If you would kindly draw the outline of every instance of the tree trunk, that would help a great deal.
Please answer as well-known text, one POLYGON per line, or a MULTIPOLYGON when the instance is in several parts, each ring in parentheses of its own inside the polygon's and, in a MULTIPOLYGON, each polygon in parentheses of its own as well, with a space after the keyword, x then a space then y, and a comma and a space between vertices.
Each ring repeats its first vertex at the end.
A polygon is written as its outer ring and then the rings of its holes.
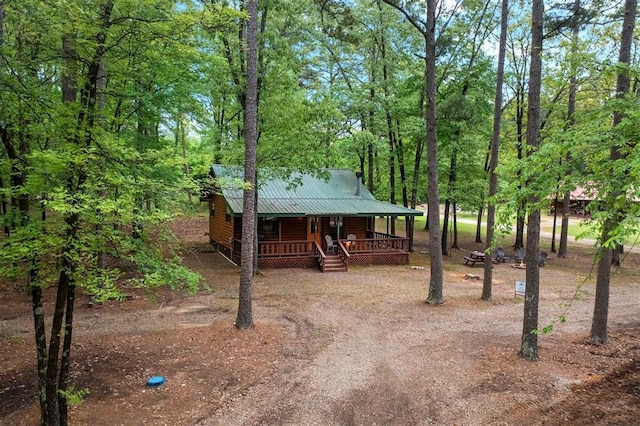
POLYGON ((46 424, 50 426, 56 426, 60 425, 60 415, 58 393, 59 378, 58 374, 59 370, 60 348, 67 295, 69 283, 67 273, 64 268, 71 267, 70 262, 68 257, 63 257, 61 270, 58 282, 57 294, 55 303, 54 314, 52 321, 50 338, 48 350, 48 356, 46 372, 46 392, 47 414, 46 424))
POLYGON ((442 226, 442 232, 441 245, 442 255, 445 256, 449 255, 448 244, 448 229, 451 203, 449 198, 447 198, 444 204, 444 208, 442 226))
POLYGON ((409 207, 410 203, 407 185, 407 178, 404 152, 404 148, 402 136, 400 130, 400 123, 396 120, 396 156, 398 163, 398 167, 401 184, 402 202, 404 207, 409 207))
POLYGON ((621 265, 620 254, 623 253, 623 246, 617 244, 613 250, 611 264, 614 266, 619 266, 621 265))
MULTIPOLYGON (((539 268, 538 263, 540 228, 540 210, 538 206, 539 196, 533 194, 529 201, 533 207, 528 216, 526 257, 526 281, 522 338, 520 354, 527 359, 537 361, 538 357, 537 339, 539 292, 539 268)), ((544 4, 543 0, 533 0, 532 9, 532 28, 531 59, 529 75, 529 87, 527 123, 527 145, 530 151, 538 150, 539 142, 540 104, 542 58, 544 4)))
POLYGON ((558 200, 557 191, 556 194, 554 198, 553 221, 552 229, 551 246, 551 251, 552 253, 556 253, 556 239, 557 217, 557 208, 558 200))
MULTIPOLYGON (((429 207, 428 196, 427 194, 426 207, 426 217, 424 231, 429 231, 429 207)), ((439 209, 439 206, 438 207, 439 209)))
MULTIPOLYGON (((613 253, 613 249, 600 248, 600 256, 597 267, 596 289, 593 315, 589 342, 596 344, 604 344, 608 343, 608 322, 609 286, 613 253)), ((606 235, 610 232, 604 229, 602 234, 606 235)))
POLYGON ((373 144, 369 143, 367 147, 367 172, 368 170, 367 179, 367 187, 372 194, 374 194, 374 151, 373 144))
POLYGON ((563 198, 562 203, 562 211, 561 230, 559 246, 557 257, 566 257, 567 253, 568 232, 570 211, 570 193, 571 192, 567 191, 563 198))
MULTIPOLYGON (((523 143, 524 133, 524 119, 525 97, 525 93, 523 87, 519 86, 516 95, 516 117, 517 139, 517 156, 518 160, 522 159, 524 155, 523 143)), ((519 203, 516 214, 516 238, 513 247, 517 250, 524 247, 524 234, 525 216, 526 216, 524 203, 519 203)), ((522 172, 518 171, 517 176, 519 181, 520 180, 522 172)), ((521 190, 521 186, 517 189, 521 190)))
MULTIPOLYGON (((575 113, 577 85, 578 85, 577 76, 577 68, 576 59, 572 58, 570 62, 569 94, 568 98, 567 115, 567 121, 569 126, 573 126, 575 122, 575 113)), ((558 257, 566 257, 567 253, 568 228, 569 224, 570 190, 566 189, 564 195, 562 205, 562 215, 560 239, 558 257)), ((576 22, 573 26, 571 51, 574 55, 579 49, 579 41, 580 25, 576 22)), ((574 0, 574 14, 578 14, 581 8, 581 0, 574 0)), ((571 159, 571 155, 569 151, 566 156, 566 163, 570 165, 571 159)), ((568 169, 567 174, 570 174, 572 171, 568 169)), ((557 212, 557 202, 556 204, 556 214, 557 212)))
MULTIPOLYGON (((417 197, 421 167, 421 162, 425 143, 423 139, 416 140, 416 149, 414 162, 413 181, 412 193, 411 197, 412 201, 412 208, 415 208, 417 204, 417 197)), ((424 104, 424 97, 421 92, 420 108, 422 116, 426 116, 426 113, 423 108, 424 104)), ((425 222, 424 230, 428 230, 428 218, 425 222)))
MULTIPOLYGON (((610 269, 614 256, 613 249, 607 249, 603 256, 598 260, 598 273, 596 283, 596 295, 590 340, 593 343, 604 343, 608 342, 607 331, 607 324, 609 297, 610 269)), ((625 66, 630 63, 631 51, 637 6, 637 0, 625 0, 625 8, 618 63, 620 71, 617 76, 616 89, 616 97, 620 99, 630 92, 630 79, 625 66)), ((606 221, 603 227, 602 244, 611 238, 617 223, 625 212, 618 211, 614 212, 613 218, 606 221)), ((622 159, 623 155, 617 145, 611 148, 610 157, 612 164, 622 159)), ((613 127, 619 126, 624 117, 624 111, 615 110, 613 116, 613 127)), ((608 197, 614 200, 625 195, 623 186, 608 197)))
POLYGON ((475 242, 478 243, 482 243, 482 220, 484 212, 483 208, 484 200, 483 200, 478 210, 476 221, 476 229, 475 242))
POLYGON ((451 249, 459 249, 458 241, 457 222, 457 205, 454 201, 453 206, 453 221, 452 219, 453 233, 451 249))
POLYGON ((252 305, 252 292, 254 255, 254 244, 256 229, 255 222, 255 205, 256 199, 254 193, 257 189, 255 180, 256 174, 256 166, 257 124, 258 119, 257 88, 258 79, 257 70, 258 59, 257 44, 257 25, 258 21, 257 10, 257 0, 248 0, 247 42, 247 66, 245 100, 245 169, 244 176, 245 182, 250 183, 250 188, 244 190, 243 203, 242 234, 242 250, 240 276, 239 301, 238 310, 235 326, 240 329, 253 328, 252 305))
POLYGON ((45 425, 48 418, 47 409, 46 387, 47 363, 47 349, 45 325, 45 316, 42 297, 42 288, 36 283, 31 282, 32 311, 34 319, 34 325, 36 345, 37 366, 38 388, 38 396, 40 408, 41 420, 41 424, 45 425))
MULTIPOLYGON (((502 110, 504 67, 506 48, 506 38, 508 27, 508 14, 509 0, 502 0, 501 13, 501 28, 499 42, 498 62, 496 74, 496 91, 494 105, 493 127, 491 143, 489 166, 489 191, 488 195, 489 199, 487 210, 486 241, 487 247, 485 251, 487 256, 490 256, 494 245, 495 231, 494 233, 495 221, 495 204, 491 198, 497 193, 498 183, 497 176, 495 172, 498 164, 502 110)), ((491 262, 485 262, 484 269, 484 273, 483 288, 481 298, 483 300, 491 300, 492 296, 492 275, 493 267, 491 262)))
POLYGON ((516 238, 513 247, 516 250, 525 246, 524 243, 525 216, 526 215, 524 206, 522 204, 518 209, 516 221, 516 238))
MULTIPOLYGON (((389 159, 389 176, 390 194, 390 198, 389 200, 391 204, 396 204, 395 189, 395 159, 393 137, 393 132, 389 129, 389 136, 390 140, 389 142, 390 146, 389 159)), ((390 217, 391 225, 390 230, 391 234, 395 235, 395 217, 390 217)))
POLYGON ((428 296, 426 302, 432 304, 444 304, 443 289, 443 262, 441 246, 441 239, 439 221, 438 159, 437 122, 436 103, 437 105, 436 69, 435 28, 436 24, 435 20, 436 0, 427 0, 427 24, 425 41, 427 100, 426 118, 427 128, 427 164, 429 220, 432 224, 429 229, 430 278, 428 296))
MULTIPOLYGON (((389 147, 389 164, 390 204, 397 204, 396 197, 396 175, 395 164, 396 156, 400 159, 399 155, 396 151, 398 147, 397 136, 393 128, 393 118, 391 113, 389 104, 390 100, 388 85, 388 70, 386 60, 386 42, 384 32, 380 36, 379 48, 382 64, 382 71, 385 115, 389 147)), ((392 235, 396 235, 396 216, 390 217, 391 225, 390 231, 392 235)), ((380 10, 380 3, 378 3, 378 9, 380 10)))
MULTIPOLYGON (((443 255, 448 255, 448 234, 447 234, 449 227, 449 210, 452 204, 455 204, 455 200, 451 194, 455 193, 456 177, 457 150, 454 146, 450 163, 450 167, 448 179, 448 193, 445 202, 445 212, 443 221, 442 242, 442 249, 443 255)), ((457 142, 459 134, 455 137, 457 142)))
MULTIPOLYGON (((73 326, 73 318, 75 299, 75 285, 70 283, 67 294, 65 320, 63 347, 60 370, 59 384, 58 389, 65 391, 68 389, 68 381, 70 365, 70 357, 73 326)), ((64 425, 68 425, 68 405, 65 392, 60 392, 58 396, 58 403, 60 411, 60 424, 64 425)))

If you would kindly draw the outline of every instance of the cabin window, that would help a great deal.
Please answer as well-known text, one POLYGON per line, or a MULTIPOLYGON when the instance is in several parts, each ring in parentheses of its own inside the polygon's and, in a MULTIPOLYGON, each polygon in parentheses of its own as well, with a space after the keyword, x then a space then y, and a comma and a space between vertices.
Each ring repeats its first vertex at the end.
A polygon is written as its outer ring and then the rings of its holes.
POLYGON ((229 206, 227 204, 226 209, 226 213, 225 218, 226 222, 231 222, 232 211, 231 210, 229 206))
POLYGON ((260 236, 264 239, 277 239, 278 233, 278 223, 277 218, 273 217, 269 217, 267 218, 263 218, 261 222, 261 228, 259 231, 260 236))

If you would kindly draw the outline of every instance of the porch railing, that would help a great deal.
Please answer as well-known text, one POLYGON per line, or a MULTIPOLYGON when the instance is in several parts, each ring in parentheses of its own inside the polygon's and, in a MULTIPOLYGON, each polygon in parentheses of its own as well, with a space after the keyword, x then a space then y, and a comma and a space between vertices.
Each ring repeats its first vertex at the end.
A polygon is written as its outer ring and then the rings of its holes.
POLYGON ((266 242, 258 242, 258 253, 259 257, 280 257, 303 256, 314 256, 315 254, 316 243, 313 241, 270 241, 266 242))
MULTIPOLYGON (((350 261, 349 256, 356 256, 359 254, 377 254, 397 252, 408 252, 409 240, 406 238, 376 232, 374 234, 375 238, 358 239, 350 241, 343 239, 338 240, 338 253, 348 267, 350 261)), ((258 257, 264 259, 290 258, 301 257, 312 257, 317 259, 320 266, 324 263, 325 254, 319 245, 314 241, 309 240, 305 241, 300 240, 298 241, 262 241, 258 243, 258 257)), ((241 240, 233 239, 233 255, 234 261, 239 261, 242 250, 241 240)))
POLYGON ((409 242, 409 238, 398 237, 387 234, 375 233, 376 238, 361 239, 351 240, 353 241, 341 240, 341 242, 350 254, 384 252, 397 251, 408 252, 409 242))

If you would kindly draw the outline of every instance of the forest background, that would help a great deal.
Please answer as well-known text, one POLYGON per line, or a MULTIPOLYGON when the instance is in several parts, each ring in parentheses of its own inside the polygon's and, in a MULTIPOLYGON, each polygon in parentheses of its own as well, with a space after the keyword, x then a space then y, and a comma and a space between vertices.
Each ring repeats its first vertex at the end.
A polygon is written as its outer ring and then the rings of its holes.
MULTIPOLYGON (((2 275, 26 282, 33 301, 43 413, 59 411, 59 389, 66 389, 75 285, 101 299, 118 296, 117 284, 123 277, 105 264, 110 258, 135 264, 139 273, 132 282, 151 287, 166 284, 197 290, 199 278, 182 266, 178 258, 158 248, 157 225, 197 203, 212 163, 243 164, 246 101, 245 10, 243 2, 145 0, 46 1, 4 0, 0 2, 0 177, 3 235, 0 250, 2 275), (48 285, 58 286, 58 301, 48 345, 40 292, 48 285)), ((448 240, 449 212, 454 216, 458 206, 481 215, 488 202, 489 163, 501 4, 493 1, 435 2, 434 61, 424 52, 427 24, 424 1, 260 1, 258 20, 258 166, 313 171, 323 167, 362 170, 365 183, 377 198, 413 207, 427 199, 426 142, 428 102, 425 65, 436 65, 436 84, 439 197, 447 209, 442 236, 443 253, 456 243, 448 240)), ((532 9, 528 2, 512 2, 509 8, 500 139, 499 187, 491 202, 498 207, 499 224, 517 223, 515 246, 522 246, 526 215, 579 187, 590 190, 594 231, 614 222, 600 242, 613 247, 637 232, 640 155, 635 147, 638 128, 638 52, 632 49, 628 63, 618 61, 625 2, 576 1, 550 4, 546 9, 540 106, 539 148, 526 148, 532 9), (616 78, 625 74, 631 82, 627 96, 616 96, 616 78), (612 161, 611 150, 623 152, 616 162, 612 161)))

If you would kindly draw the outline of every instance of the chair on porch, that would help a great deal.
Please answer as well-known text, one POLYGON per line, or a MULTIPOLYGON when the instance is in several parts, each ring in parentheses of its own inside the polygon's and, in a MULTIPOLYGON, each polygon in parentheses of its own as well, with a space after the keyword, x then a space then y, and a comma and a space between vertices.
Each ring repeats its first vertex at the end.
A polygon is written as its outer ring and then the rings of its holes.
POLYGON ((347 250, 352 250, 352 245, 354 250, 355 248, 356 235, 354 234, 348 234, 346 238, 347 238, 346 246, 347 250))
POLYGON ((335 253, 336 251, 336 246, 333 241, 332 237, 329 235, 325 235, 325 238, 327 246, 327 252, 331 252, 335 253))

